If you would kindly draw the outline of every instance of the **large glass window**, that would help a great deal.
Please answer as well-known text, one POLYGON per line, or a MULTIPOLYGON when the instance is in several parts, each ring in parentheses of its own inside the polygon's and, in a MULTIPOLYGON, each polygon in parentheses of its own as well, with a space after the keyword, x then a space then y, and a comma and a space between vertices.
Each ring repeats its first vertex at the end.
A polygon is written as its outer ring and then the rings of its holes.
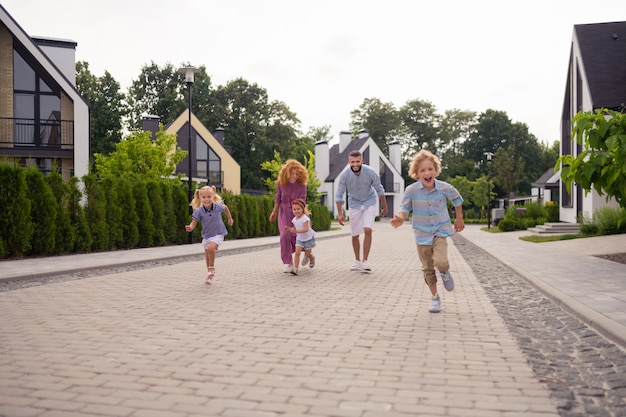
POLYGON ((45 146, 60 145, 61 121, 60 112, 61 108, 60 93, 55 93, 48 83, 31 67, 18 51, 14 49, 14 78, 13 82, 14 92, 15 144, 21 146, 45 146))
POLYGON ((221 165, 221 159, 198 134, 196 137, 196 162, 197 176, 201 178, 207 178, 207 183, 212 185, 221 186, 223 185, 221 165))

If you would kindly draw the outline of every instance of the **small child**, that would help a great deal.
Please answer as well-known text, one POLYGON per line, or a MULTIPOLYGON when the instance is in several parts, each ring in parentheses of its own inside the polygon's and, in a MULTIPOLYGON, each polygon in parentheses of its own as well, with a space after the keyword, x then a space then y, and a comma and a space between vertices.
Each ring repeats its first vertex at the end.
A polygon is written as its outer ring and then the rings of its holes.
POLYGON ((310 268, 314 268, 315 264, 315 258, 312 253, 312 250, 315 246, 315 240, 316 232, 312 229, 309 215, 311 214, 308 206, 303 199, 297 199, 291 202, 292 211, 295 217, 292 220, 293 227, 288 226, 284 226, 284 229, 296 234, 296 244, 294 260, 294 265, 291 269, 291 274, 298 275, 298 267, 301 252, 304 250, 304 257, 301 265, 305 267, 308 262, 310 268))
POLYGON ((441 164, 439 158, 426 150, 421 150, 415 155, 408 174, 417 181, 406 188, 399 211, 390 222, 394 228, 401 226, 412 211, 412 224, 418 255, 421 262, 425 281, 429 288, 432 296, 430 312, 437 313, 441 310, 440 298, 437 291, 437 279, 435 268, 439 270, 446 291, 452 291, 454 287, 454 282, 449 270, 449 263, 447 255, 447 237, 452 236, 454 232, 461 232, 464 228, 464 224, 462 208, 462 198, 458 191, 450 184, 436 179, 441 171, 441 164), (447 200, 451 201, 455 208, 456 219, 453 228, 447 208, 447 200))
POLYGON ((228 223, 229 227, 233 225, 233 220, 230 211, 226 205, 222 202, 222 198, 217 194, 215 186, 205 186, 196 190, 191 205, 194 210, 192 214, 192 220, 190 224, 185 226, 186 232, 192 232, 199 222, 202 226, 202 245, 205 251, 208 274, 205 280, 205 284, 210 285, 215 275, 215 256, 219 246, 223 243, 225 237, 228 233, 222 217, 222 212, 226 213, 228 223))

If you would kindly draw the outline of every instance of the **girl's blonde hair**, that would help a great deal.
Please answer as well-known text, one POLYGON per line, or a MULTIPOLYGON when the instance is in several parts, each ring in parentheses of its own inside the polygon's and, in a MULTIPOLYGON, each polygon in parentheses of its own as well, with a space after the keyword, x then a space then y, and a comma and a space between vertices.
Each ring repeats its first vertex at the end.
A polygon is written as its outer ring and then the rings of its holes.
POLYGON ((411 164, 409 171, 409 175, 414 179, 418 179, 418 172, 419 166, 423 161, 428 160, 432 161, 435 166, 436 174, 438 176, 441 172, 441 164, 440 159, 429 151, 423 149, 418 152, 414 157, 411 164))
POLYGON ((221 203, 223 198, 217 194, 215 186, 204 186, 195 190, 194 196, 190 204, 194 210, 195 209, 199 208, 202 204, 200 197, 200 193, 204 191, 210 191, 212 194, 212 203, 221 203))
POLYGON ((310 209, 308 205, 304 200, 300 199, 296 199, 291 202, 291 206, 295 205, 299 205, 303 209, 303 213, 310 217, 311 214, 310 209))
POLYGON ((308 184, 308 172, 304 166, 298 161, 293 159, 288 159, 280 169, 277 179, 277 182, 281 185, 287 185, 292 170, 297 172, 297 182, 301 184, 308 184))

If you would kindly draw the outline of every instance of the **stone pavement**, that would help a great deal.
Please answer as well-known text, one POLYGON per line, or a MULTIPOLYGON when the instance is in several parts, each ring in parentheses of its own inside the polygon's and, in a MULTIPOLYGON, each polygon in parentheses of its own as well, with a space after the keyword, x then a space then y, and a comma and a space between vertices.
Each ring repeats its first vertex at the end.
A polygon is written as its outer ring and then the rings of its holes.
MULTIPOLYGON (((89 416, 170 417, 219 416, 240 417, 305 416, 558 416, 557 408, 544 385, 539 381, 480 284, 452 242, 448 249, 457 288, 450 294, 441 288, 443 312, 428 314, 429 295, 421 275, 409 224, 395 231, 385 221, 375 225, 373 250, 369 260, 374 273, 349 272, 353 254, 346 231, 321 233, 316 250, 317 262, 315 269, 303 268, 297 277, 282 272, 275 238, 253 241, 268 248, 245 252, 246 241, 226 241, 218 255, 216 280, 212 286, 203 285, 205 263, 200 260, 123 272, 0 293, 0 416, 89 416)), ((0 278, 15 279, 20 275, 43 277, 57 271, 106 267, 162 257, 195 256, 191 250, 202 253, 199 244, 176 247, 0 263, 0 278)), ((474 225, 461 234, 487 250, 499 253, 498 259, 537 278, 546 277, 539 254, 566 263, 590 263, 604 275, 624 272, 586 255, 553 245, 537 250, 510 236, 491 247, 474 225), (515 245, 524 249, 526 264, 515 250, 515 245)), ((549 275, 555 282, 572 284, 572 271, 549 275)), ((613 288, 614 299, 625 289, 613 288)), ((483 233, 489 238, 504 236, 483 233)))
POLYGON ((531 235, 525 231, 489 234, 481 231, 479 226, 471 225, 460 235, 480 247, 494 257, 524 277, 555 302, 585 323, 616 343, 626 348, 626 265, 592 256, 626 252, 626 234, 538 243, 522 241, 518 237, 531 235))

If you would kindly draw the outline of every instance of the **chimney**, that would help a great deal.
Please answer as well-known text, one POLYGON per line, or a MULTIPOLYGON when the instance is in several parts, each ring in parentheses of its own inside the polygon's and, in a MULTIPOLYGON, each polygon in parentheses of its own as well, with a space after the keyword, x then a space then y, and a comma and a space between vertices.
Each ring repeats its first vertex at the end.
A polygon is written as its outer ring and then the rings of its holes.
POLYGON ((347 147, 352 139, 350 131, 341 131, 339 135, 340 136, 339 141, 339 153, 342 153, 347 147))
POLYGON ((328 141, 324 140, 316 143, 315 146, 315 172, 317 179, 324 183, 329 174, 330 167, 329 152, 329 145, 328 141))
POLYGON ((224 129, 225 128, 219 127, 213 131, 213 135, 216 140, 223 146, 224 146, 224 138, 225 134, 224 129))
POLYGON ((365 139, 369 137, 369 131, 367 129, 363 129, 359 131, 358 135, 358 139, 365 139))
POLYGON ((159 129, 160 117, 153 115, 142 115, 142 126, 143 126, 142 130, 152 132, 151 140, 156 140, 156 134, 159 129))
POLYGON ((402 172, 401 165, 401 149, 400 142, 396 140, 391 142, 388 144, 389 152, 389 159, 393 167, 394 167, 399 171, 397 172, 402 172))

